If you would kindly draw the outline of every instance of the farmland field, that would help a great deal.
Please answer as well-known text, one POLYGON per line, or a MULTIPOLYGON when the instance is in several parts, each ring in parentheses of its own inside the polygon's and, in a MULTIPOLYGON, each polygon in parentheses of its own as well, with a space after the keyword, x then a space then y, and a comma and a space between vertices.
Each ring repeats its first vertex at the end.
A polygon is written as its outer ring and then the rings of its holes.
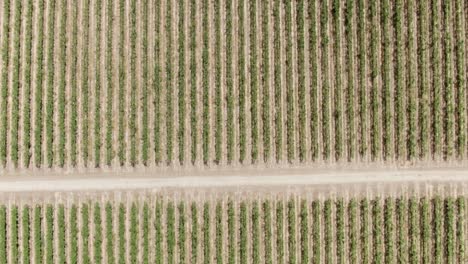
POLYGON ((213 192, 207 189, 187 190, 122 192, 116 191, 83 195, 63 192, 58 192, 31 199, 16 200, 15 196, 2 195, 0 203, 0 260, 3 264, 32 259, 37 263, 137 263, 309 263, 348 263, 367 263, 395 263, 396 259, 404 263, 433 263, 466 263, 467 213, 465 192, 447 186, 429 194, 424 190, 431 190, 434 186, 422 187, 419 194, 394 193, 391 197, 382 198, 379 193, 363 195, 353 191, 346 196, 326 191, 299 191, 290 195, 276 190, 259 192, 245 189, 241 198, 232 190, 213 192), (446 197, 444 191, 455 195, 446 197))
POLYGON ((468 263, 468 145, 467 136, 468 2, 463 0, 48 0, 4 0, 0 2, 0 263, 112 263, 282 264, 287 263, 468 263))
POLYGON ((466 43, 466 2, 461 0, 431 1, 395 0, 333 0, 315 1, 307 0, 229 1, 225 0, 187 1, 163 0, 81 1, 4 0, 0 8, 0 165, 2 169, 29 168, 77 168, 196 165, 260 164, 360 162, 379 162, 406 164, 420 160, 427 161, 462 160, 467 156, 466 43))

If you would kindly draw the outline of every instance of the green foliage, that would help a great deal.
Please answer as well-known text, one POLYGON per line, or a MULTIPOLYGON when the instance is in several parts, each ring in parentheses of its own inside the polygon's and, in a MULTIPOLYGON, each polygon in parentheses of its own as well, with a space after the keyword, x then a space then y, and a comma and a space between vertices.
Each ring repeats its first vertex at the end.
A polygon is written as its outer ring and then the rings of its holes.
MULTIPOLYGON (((382 107, 381 102, 381 72, 379 59, 379 53, 381 49, 380 44, 380 26, 370 26, 370 38, 369 42, 370 56, 369 62, 370 66, 371 98, 371 112, 372 110, 371 119, 371 153, 373 161, 380 159, 382 155, 381 136, 382 132, 380 111, 382 107)), ((369 12, 371 25, 377 25, 379 22, 379 16, 378 1, 370 1, 369 12)))
POLYGON ((70 210, 70 237, 75 238, 70 240, 70 250, 71 254, 70 259, 72 264, 77 264, 78 262, 78 226, 77 219, 78 215, 78 210, 76 205, 72 205, 71 209, 70 210))
POLYGON ((305 83, 306 79, 305 70, 305 40, 304 36, 305 32, 304 25, 304 0, 298 0, 296 8, 296 16, 297 38, 297 64, 298 86, 298 95, 297 97, 299 109, 298 108, 299 116, 298 122, 299 122, 298 128, 299 142, 298 141, 299 149, 299 161, 305 161, 307 151, 306 146, 306 104, 305 97, 306 99, 305 91, 306 93, 305 83))
POLYGON ((138 215, 139 214, 137 205, 134 201, 131 206, 130 219, 130 262, 133 263, 137 263, 138 257, 138 250, 139 236, 138 232, 139 228, 138 215))
POLYGON ((322 60, 321 61, 322 70, 321 74, 322 78, 322 106, 322 131, 323 153, 323 158, 327 160, 330 156, 331 148, 331 134, 330 136, 331 126, 330 122, 331 116, 330 107, 331 101, 330 86, 329 51, 329 47, 328 8, 328 2, 323 2, 320 10, 320 14, 321 50, 322 51, 321 56, 322 60))
MULTIPOLYGON (((281 38, 280 34, 281 30, 280 26, 281 22, 281 17, 280 13, 281 5, 281 0, 274 0, 273 15, 274 21, 274 48, 274 80, 275 102, 275 143, 276 162, 282 160, 282 147, 283 143, 282 132, 283 128, 282 105, 282 95, 281 72, 281 44, 280 40, 281 38)), ((244 76, 242 72, 240 72, 240 76, 244 76)), ((240 87, 241 92, 242 87, 240 87)))
POLYGON ((45 108, 45 117, 46 131, 45 135, 46 139, 46 163, 49 168, 52 167, 53 163, 54 124, 53 120, 54 110, 54 56, 55 34, 55 30, 54 26, 55 18, 56 11, 55 10, 56 0, 52 0, 48 2, 47 26, 47 30, 48 34, 47 38, 46 55, 46 67, 47 71, 46 78, 46 88, 45 99, 46 103, 45 108))
POLYGON ((312 202, 312 213, 313 225, 312 229, 313 246, 312 251, 313 249, 313 256, 312 258, 314 263, 320 263, 321 259, 321 251, 320 253, 321 245, 321 220, 320 222, 321 214, 321 205, 320 201, 316 200, 312 202))
POLYGON ((96 202, 94 206, 94 235, 93 240, 94 254, 93 263, 98 264, 102 263, 102 226, 101 209, 100 204, 96 202))
POLYGON ((118 71, 119 76, 118 83, 118 97, 119 99, 118 106, 118 156, 120 165, 124 165, 126 160, 125 155, 126 144, 125 143, 125 126, 126 122, 125 117, 126 94, 125 96, 126 81, 127 75, 126 77, 125 56, 125 34, 126 28, 125 19, 125 8, 126 0, 120 0, 118 9, 119 11, 119 28, 118 53, 119 54, 118 71))
POLYGON ((102 143, 101 136, 101 91, 102 87, 101 74, 101 52, 102 46, 101 42, 102 26, 102 12, 103 7, 102 0, 96 0, 95 3, 96 21, 95 25, 96 39, 97 41, 95 51, 96 62, 95 63, 95 96, 96 98, 94 108, 95 113, 94 118, 94 166, 99 168, 101 157, 101 147, 102 143))
POLYGON ((48 204, 46 208, 46 219, 45 246, 45 263, 48 264, 52 264, 54 260, 54 249, 53 245, 54 241, 54 232, 53 223, 54 217, 53 212, 54 214, 54 209, 52 205, 48 204))
MULTIPOLYGON (((114 156, 113 147, 113 131, 114 127, 113 116, 113 97, 114 93, 113 72, 114 68, 113 59, 112 47, 113 41, 113 34, 106 34, 106 52, 105 56, 106 78, 106 84, 107 94, 106 103, 107 101, 106 110, 106 133, 105 137, 106 153, 105 151, 106 159, 106 165, 110 166, 114 156)), ((107 1, 106 8, 106 25, 109 30, 113 30, 114 18, 114 1, 107 1)))
POLYGON ((369 263, 369 239, 370 235, 369 228, 369 203, 367 199, 362 199, 360 205, 360 213, 361 211, 360 220, 361 226, 360 235, 361 253, 361 262, 364 263, 369 263))
POLYGON ((256 23, 257 5, 256 1, 249 1, 249 11, 250 29, 249 33, 250 45, 250 63, 249 67, 250 73, 250 99, 251 103, 250 107, 251 121, 250 125, 251 129, 251 155, 252 163, 256 163, 258 160, 258 143, 259 139, 258 124, 258 94, 259 90, 258 85, 258 78, 257 55, 257 28, 256 23))
POLYGON ((416 1, 411 0, 407 2, 407 23, 408 31, 407 35, 408 39, 408 61, 406 68, 408 71, 408 79, 406 84, 408 91, 408 139, 407 146, 408 144, 408 155, 410 159, 416 158, 418 154, 417 151, 417 138, 418 134, 417 119, 417 73, 416 44, 417 40, 416 31, 415 24, 416 26, 416 1))
POLYGON ((385 252, 385 263, 394 263, 395 261, 394 255, 395 251, 395 234, 394 236, 395 228, 395 202, 394 198, 385 198, 384 217, 384 228, 385 236, 384 234, 385 252))
POLYGON ((273 259, 272 234, 272 223, 271 206, 271 202, 266 200, 263 204, 264 226, 264 238, 265 246, 264 244, 265 259, 265 263, 267 264, 271 264, 273 263, 273 259))
POLYGON ((444 81, 445 95, 444 93, 445 101, 445 114, 444 118, 445 122, 444 126, 445 128, 445 158, 449 158, 454 155, 455 127, 455 102, 454 97, 455 95, 454 80, 453 50, 452 21, 451 17, 453 16, 452 1, 444 1, 443 6, 443 15, 444 21, 443 25, 444 39, 444 72, 445 76, 444 81))
POLYGON ((341 38, 342 40, 341 29, 342 11, 340 6, 341 0, 334 0, 332 4, 332 12, 334 28, 333 29, 334 46, 333 55, 335 59, 334 64, 334 77, 335 75, 333 96, 334 100, 334 110, 333 115, 335 120, 334 121, 334 137, 335 141, 334 143, 335 159, 340 160, 343 155, 343 145, 345 144, 343 139, 345 135, 343 126, 343 117, 342 100, 344 87, 343 86, 342 57, 341 48, 342 50, 341 38))
POLYGON ((397 201, 397 215, 398 237, 396 245, 397 247, 397 261, 400 263, 408 263, 408 243, 407 238, 408 234, 407 232, 408 210, 407 201, 403 198, 399 198, 397 201))
POLYGON ((89 105, 89 63, 89 51, 90 47, 89 38, 90 16, 89 12, 90 8, 90 0, 86 0, 83 2, 82 19, 82 27, 86 30, 82 30, 80 37, 83 41, 84 45, 81 50, 82 51, 81 78, 81 109, 82 113, 81 120, 82 127, 81 132, 82 142, 81 155, 83 159, 86 167, 88 161, 89 149, 89 114, 88 114, 90 110, 89 105))
POLYGON ((355 47, 356 43, 355 36, 354 37, 356 27, 355 18, 355 0, 346 0, 345 7, 344 29, 345 31, 345 41, 349 47, 346 50, 347 73, 346 108, 346 119, 347 133, 348 161, 354 160, 356 155, 357 141, 355 119, 356 118, 355 111, 357 107, 354 102, 358 91, 357 90, 355 78, 356 61, 355 47))
MULTIPOLYGON (((58 206, 57 218, 58 228, 58 250, 57 248, 58 254, 58 262, 63 264, 66 263, 66 236, 65 215, 65 209, 63 203, 58 206)), ((98 244, 98 241, 93 242, 98 244)))
POLYGON ((284 253, 285 255, 284 248, 284 238, 283 234, 284 222, 283 218, 284 216, 284 212, 283 214, 284 208, 282 201, 278 201, 276 207, 276 245, 277 263, 281 263, 280 264, 284 263, 284 253))
POLYGON ((247 233, 249 232, 247 224, 247 216, 248 218, 247 206, 246 202, 241 202, 240 207, 240 220, 239 218, 240 223, 239 230, 239 246, 238 244, 239 252, 239 259, 240 263, 247 263, 248 255, 247 240, 248 242, 248 235, 247 233))
MULTIPOLYGON (((66 90, 66 63, 67 37, 66 35, 68 14, 67 9, 67 3, 64 1, 59 1, 59 8, 61 15, 59 19, 60 23, 58 40, 59 38, 59 47, 58 62, 59 66, 58 89, 58 118, 59 122, 58 127, 59 132, 58 155, 58 165, 62 168, 65 164, 65 158, 66 136, 65 124, 66 90)), ((99 98, 98 93, 95 97, 99 98)), ((98 75, 99 73, 98 69, 97 71, 98 75)))
POLYGON ((455 4, 455 38, 456 36, 455 44, 456 74, 457 100, 456 106, 457 110, 457 139, 457 153, 459 158, 462 159, 466 157, 467 137, 466 125, 467 121, 466 104, 466 57, 465 53, 466 45, 466 20, 463 15, 466 15, 466 6, 463 5, 464 1, 460 0, 457 0, 455 4))
POLYGON ((6 208, 3 204, 0 207, 0 261, 3 263, 7 263, 7 236, 7 229, 6 212, 6 208))
MULTIPOLYGON (((71 165, 75 166, 77 163, 77 149, 78 127, 78 95, 77 74, 71 74, 70 87, 71 87, 70 104, 71 111, 70 118, 70 155, 71 165)), ((72 37, 70 46, 71 50, 71 58, 70 73, 77 73, 78 54, 77 50, 78 42, 78 23, 73 23, 72 30, 72 37)), ((71 21, 78 21, 78 2, 74 0, 73 4, 71 21)))
POLYGON ((160 201, 159 200, 156 204, 155 213, 155 224, 154 222, 156 240, 155 243, 155 260, 156 264, 162 264, 163 262, 163 252, 162 245, 163 241, 162 224, 162 205, 160 201))
POLYGON ((229 164, 233 161, 235 147, 234 144, 234 128, 235 124, 234 117, 234 89, 233 78, 234 80, 232 65, 233 67, 233 58, 232 54, 233 46, 233 40, 232 35, 234 34, 232 25, 233 21, 232 14, 232 4, 229 0, 225 2, 226 7, 225 9, 226 15, 225 19, 226 53, 226 63, 225 67, 226 73, 226 96, 227 118, 227 127, 226 132, 227 144, 226 157, 229 164))
POLYGON ((222 139, 223 135, 222 131, 223 125, 222 106, 223 102, 222 93, 222 88, 223 88, 221 80, 222 73, 221 68, 222 60, 221 53, 222 49, 221 44, 221 21, 222 8, 220 4, 220 0, 213 1, 215 13, 214 21, 215 33, 215 55, 214 53, 215 61, 215 101, 215 155, 214 160, 216 164, 219 164, 222 158, 222 139))
POLYGON ((24 205, 22 211, 22 263, 30 263, 30 248, 29 244, 30 240, 30 209, 28 205, 24 205))
POLYGON ((288 200, 288 252, 289 250, 288 259, 288 263, 296 263, 296 222, 295 207, 295 203, 293 199, 288 200))
MULTIPOLYGON (((141 85, 142 95, 141 93, 142 101, 142 105, 140 110, 142 114, 142 122, 141 135, 142 139, 141 158, 144 165, 147 165, 148 161, 148 151, 150 142, 149 135, 149 118, 148 109, 149 107, 148 102, 149 92, 148 94, 149 86, 148 69, 149 65, 148 60, 148 19, 149 5, 147 0, 141 2, 142 7, 140 9, 142 13, 141 30, 141 48, 142 56, 141 60, 142 68, 142 81, 141 85)), ((183 34, 182 30, 179 34, 183 34)))
POLYGON ((113 221, 113 209, 111 203, 107 202, 105 210, 106 210, 106 245, 105 245, 107 256, 107 261, 109 264, 113 264, 115 263, 114 250, 114 241, 113 226, 114 228, 113 221))
POLYGON ((126 225, 125 221, 126 215, 126 208, 125 206, 122 202, 119 207, 118 218, 118 263, 123 264, 127 263, 126 262, 126 235, 125 237, 126 225))
POLYGON ((309 262, 309 219, 308 204, 306 200, 302 200, 301 202, 300 221, 300 233, 301 233, 300 237, 301 245, 300 244, 301 252, 301 264, 305 264, 309 262))
MULTIPOLYGON (((178 158, 180 164, 184 164, 185 146, 185 131, 186 99, 185 70, 185 28, 184 30, 185 22, 185 15, 179 15, 178 22, 178 74, 177 78, 178 82, 178 113, 179 117, 178 140, 179 154, 178 158)), ((185 1, 179 1, 179 9, 180 14, 184 14, 185 10, 185 1)))
POLYGON ((331 199, 327 199, 324 203, 323 211, 324 223, 324 237, 325 259, 326 263, 333 263, 334 259, 333 258, 333 252, 332 248, 333 242, 333 236, 332 215, 332 201, 331 199))
POLYGON ((81 224, 81 232, 82 242, 81 240, 82 248, 82 262, 86 264, 92 263, 91 262, 89 248, 90 231, 89 230, 89 205, 85 203, 83 203, 81 209, 81 215, 82 219, 81 224))
MULTIPOLYGON (((4 167, 6 165, 7 151, 7 138, 8 122, 7 118, 8 100, 8 70, 2 70, 1 77, 1 86, 0 97, 1 101, 0 122, 0 165, 4 167)), ((4 69, 9 66, 9 28, 10 6, 10 1, 4 1, 3 6, 3 12, 2 16, 8 19, 3 19, 1 55, 2 61, 2 68, 4 69)), ((42 89, 39 86, 38 89, 42 89)), ((43 4, 42 1, 39 2, 43 4)), ((40 41, 41 39, 37 40, 40 41)))
MULTIPOLYGON (((406 127, 406 100, 407 95, 406 86, 406 59, 405 52, 406 54, 405 43, 405 8, 403 0, 396 0, 394 9, 395 39, 395 51, 396 55, 395 62, 396 63, 395 70, 395 98, 396 126, 395 126, 397 146, 397 154, 400 159, 406 159, 406 139, 407 134, 406 127)), ((434 135, 438 134, 437 118, 438 114, 438 106, 439 102, 437 97, 434 97, 434 135)), ((434 92, 437 91, 436 85, 437 80, 434 78, 434 92)), ((434 147, 437 148, 437 138, 435 136, 434 147)), ((434 34, 438 34, 435 31, 434 34)))
MULTIPOLYGON (((419 32, 418 41, 419 75, 419 93, 420 97, 419 104, 419 116, 418 125, 420 129, 420 147, 421 151, 420 155, 422 158, 426 158, 430 156, 430 117, 431 113, 430 104, 430 75, 429 71, 430 67, 429 60, 429 49, 431 44, 429 38, 429 1, 421 1, 417 9, 419 26, 418 30, 419 32)), ((390 36, 388 36, 388 41, 390 44, 390 36)), ((387 124, 390 125, 390 119, 387 124)), ((390 61, 390 53, 388 56, 390 61)), ((390 35, 389 30, 387 34, 390 35)), ((391 102, 387 103, 390 105, 391 102)))
MULTIPOLYGON (((167 163, 170 164, 173 158, 173 130, 174 132, 173 123, 174 116, 173 103, 173 91, 174 89, 172 81, 173 80, 172 67, 172 62, 173 58, 172 51, 173 42, 172 33, 172 5, 170 0, 166 0, 166 22, 165 26, 166 34, 165 38, 166 44, 166 62, 165 66, 166 70, 166 131, 166 153, 167 163)), ((204 9, 207 10, 207 8, 204 9)))
POLYGON ((203 106, 202 119, 202 127, 203 125, 202 133, 203 143, 202 141, 203 161, 205 165, 208 163, 209 159, 210 133, 209 135, 210 127, 210 105, 209 98, 210 94, 209 65, 209 23, 208 14, 209 4, 208 0, 203 0, 202 3, 202 40, 203 44, 202 49, 202 102, 203 106))
POLYGON ((137 119, 137 78, 136 69, 137 49, 136 51, 137 31, 136 19, 137 13, 137 6, 136 1, 130 1, 130 13, 129 17, 130 21, 130 70, 131 93, 130 98, 130 115, 129 119, 130 141, 130 162, 132 166, 135 166, 137 159, 137 129, 136 125, 137 119))
POLYGON ((433 258, 436 263, 443 263, 444 245, 443 247, 444 241, 444 201, 440 196, 436 196, 432 201, 434 210, 433 220, 434 232, 433 236, 434 238, 434 254, 433 258))
POLYGON ((341 198, 336 201, 336 247, 337 263, 345 263, 346 258, 345 255, 345 232, 346 234, 345 227, 345 204, 343 199, 341 198))
POLYGON ((175 245, 175 210, 173 202, 169 202, 167 206, 166 217, 166 224, 167 228, 166 232, 167 254, 167 259, 168 263, 175 263, 175 259, 174 255, 176 243, 175 245))
MULTIPOLYGON (((8 238, 10 242, 9 245, 10 245, 11 261, 13 263, 20 263, 19 254, 18 232, 18 208, 15 204, 10 210, 10 221, 9 225, 10 229, 9 237, 8 238)), ((49 247, 49 252, 51 248, 52 247, 49 247)))
POLYGON ((420 201, 421 212, 420 214, 421 220, 420 222, 422 227, 421 234, 421 252, 422 256, 421 259, 423 263, 430 263, 431 255, 432 257, 431 246, 431 234, 430 211, 430 206, 429 202, 427 198, 421 198, 420 201))
MULTIPOLYGON (((190 73, 190 103, 191 109, 190 113, 191 137, 191 161, 193 165, 197 157, 197 144, 198 146, 197 130, 198 118, 196 109, 198 108, 197 91, 197 77, 196 73, 197 65, 196 50, 197 46, 196 35, 197 30, 196 23, 196 17, 197 0, 190 0, 190 24, 189 28, 190 36, 190 73)), ((229 38, 229 34, 226 35, 227 39, 229 38)), ((227 43, 231 43, 228 40, 227 43)), ((226 17, 229 18, 229 16, 226 17)))
POLYGON ((318 57, 318 34, 316 10, 317 5, 316 3, 308 2, 309 32, 309 55, 308 59, 310 63, 310 110, 311 114, 310 119, 310 131, 311 151, 312 159, 315 160, 319 158, 319 136, 320 138, 319 129, 319 105, 318 101, 319 93, 318 85, 319 77, 319 70, 315 62, 318 57))
POLYGON ((252 263, 255 264, 259 264, 260 262, 260 217, 259 206, 257 201, 254 201, 252 207, 252 213, 251 224, 252 228, 251 232, 252 236, 252 263))
POLYGON ((293 57, 292 50, 293 46, 292 29, 292 23, 291 19, 292 15, 291 6, 291 1, 284 0, 285 18, 285 24, 286 52, 286 88, 287 114, 286 125, 287 129, 286 133, 287 147, 287 158, 290 163, 294 160, 295 156, 295 152, 294 121, 295 118, 294 113, 294 90, 295 88, 293 84, 293 57))
POLYGON ((237 6, 238 24, 238 63, 237 67, 238 71, 238 110, 239 132, 239 160, 241 163, 245 160, 246 150, 246 136, 247 138, 246 129, 245 113, 246 101, 246 90, 245 77, 246 73, 245 71, 246 65, 245 67, 246 62, 244 50, 245 50, 244 21, 245 17, 244 10, 244 1, 239 1, 237 6))
MULTIPOLYGON (((145 201, 143 208, 143 224, 142 222, 143 230, 143 254, 143 258, 142 262, 145 264, 149 264, 149 251, 150 247, 149 247, 150 217, 150 210, 148 205, 145 201)), ((181 263, 183 263, 182 258, 183 254, 181 254, 181 263)))
POLYGON ((368 152, 368 121, 368 105, 367 68, 367 40, 366 36, 367 32, 366 15, 366 10, 367 8, 365 0, 358 0, 358 6, 357 11, 359 15, 357 17, 357 25, 358 41, 357 45, 358 49, 358 75, 359 80, 358 84, 360 88, 359 91, 359 116, 360 120, 359 127, 360 127, 359 134, 360 141, 359 148, 359 152, 362 157, 366 156, 368 152))
POLYGON ((382 208, 380 198, 377 198, 372 201, 372 216, 373 232, 372 230, 373 239, 372 243, 373 247, 373 256, 372 258, 374 263, 383 263, 384 258, 383 251, 383 235, 384 233, 382 229, 382 208))
POLYGON ((445 200, 445 239, 446 239, 445 243, 446 249, 445 248, 446 256, 446 263, 455 263, 456 256, 455 254, 456 244, 455 231, 456 225, 455 221, 456 217, 456 211, 455 202, 453 197, 447 197, 445 200))
POLYGON ((11 142, 9 143, 11 146, 11 150, 9 154, 12 160, 15 167, 18 167, 19 151, 18 152, 19 142, 18 143, 19 136, 18 132, 20 112, 19 103, 20 77, 21 43, 22 45, 21 36, 21 26, 22 6, 22 0, 16 0, 14 6, 14 10, 13 33, 13 37, 12 41, 13 43, 12 66, 12 79, 11 102, 12 106, 11 115, 11 126, 10 130, 11 138, 11 142))
POLYGON ((178 206, 179 217, 178 236, 178 245, 179 253, 178 251, 179 259, 179 263, 185 263, 186 261, 186 249, 185 245, 186 239, 186 229, 185 231, 186 223, 186 217, 185 206, 184 202, 180 202, 178 206))
POLYGON ((357 213, 358 207, 358 201, 354 198, 353 198, 349 201, 348 210, 348 214, 349 232, 348 230, 349 236, 349 262, 352 264, 357 264, 358 262, 358 248, 359 242, 358 217, 359 217, 357 213))
POLYGON ((382 86, 383 91, 382 95, 383 99, 383 105, 382 107, 384 115, 382 118, 383 120, 383 147, 384 159, 388 160, 392 160, 394 151, 393 133, 394 123, 393 110, 392 106, 394 102, 392 87, 392 72, 391 72, 393 60, 392 48, 391 47, 393 41, 391 33, 391 25, 392 13, 390 4, 390 0, 381 1, 382 6, 381 13, 382 41, 383 58, 381 63, 382 67, 382 86))
POLYGON ((262 40, 261 45, 262 53, 261 70, 260 72, 262 89, 263 89, 262 113, 263 125, 263 148, 264 156, 263 158, 266 163, 270 159, 271 151, 271 142, 270 109, 270 85, 269 81, 270 77, 270 61, 269 63, 270 58, 269 49, 270 49, 269 40, 269 15, 270 17, 269 1, 261 1, 260 13, 261 11, 262 35, 262 40))
POLYGON ((191 219, 192 223, 191 242, 191 253, 192 251, 191 258, 191 262, 193 263, 197 263, 198 251, 198 242, 199 244, 198 235, 198 213, 197 206, 195 202, 194 201, 191 205, 191 219))
MULTIPOLYGON (((22 132, 23 130, 23 147, 24 145, 23 154, 23 163, 27 168, 30 164, 31 152, 30 153, 31 141, 31 75, 32 71, 31 68, 32 40, 32 31, 33 9, 33 0, 28 0, 26 5, 25 20, 26 20, 25 33, 24 34, 25 38, 24 42, 25 48, 23 72, 24 81, 22 84, 24 102, 22 111, 23 123, 22 132)), ((28 261, 23 263, 29 263, 29 256, 24 260, 28 261)))
POLYGON ((223 262, 223 223, 222 210, 222 206, 221 202, 218 202, 216 206, 216 213, 215 224, 216 224, 215 228, 216 236, 215 241, 216 253, 215 257, 216 261, 216 264, 222 264, 223 262))
POLYGON ((210 211, 209 213, 210 207, 210 203, 206 202, 203 207, 203 263, 206 264, 212 263, 211 262, 210 241, 211 241, 210 230, 210 211))
MULTIPOLYGON (((41 212, 42 214, 41 206, 36 205, 34 209, 34 224, 33 228, 34 246, 33 244, 34 250, 34 263, 42 264, 42 230, 42 217, 41 212)), ((5 212, 4 207, 0 207, 0 224, 0 228, 5 227, 4 221, 2 224, 3 217, 5 212), (1 209, 3 209, 3 213, 2 211, 1 209)), ((4 239, 1 237, 4 233, 2 229, 0 229, 0 242, 4 243, 4 239)), ((3 258, 5 255, 0 254, 0 259, 4 264, 7 261, 3 258)), ((0 253, 3 253, 2 249, 5 249, 4 245, 0 244, 0 253)))
POLYGON ((161 1, 156 1, 154 8, 156 17, 155 20, 155 41, 154 46, 155 58, 157 58, 157 61, 154 66, 154 79, 153 83, 154 87, 154 96, 155 94, 154 103, 155 111, 154 116, 155 120, 154 133, 154 140, 155 148, 154 146, 155 155, 155 159, 156 163, 160 163, 162 158, 161 155, 161 143, 160 139, 161 125, 161 94, 160 96, 162 90, 161 85, 161 70, 162 66, 159 64, 159 60, 161 52, 160 42, 161 34, 160 30, 161 16, 161 1))
POLYGON ((461 263, 467 260, 466 253, 466 247, 465 243, 466 235, 466 225, 465 227, 466 221, 465 219, 466 215, 466 198, 462 196, 461 196, 457 198, 456 203, 457 208, 456 235, 457 239, 456 243, 457 247, 457 253, 456 253, 459 263, 461 263))
POLYGON ((410 198, 409 203, 409 215, 408 213, 409 221, 409 239, 410 237, 409 246, 409 263, 419 263, 420 259, 419 258, 420 251, 419 250, 420 242, 419 213, 419 209, 418 202, 416 198, 410 198))

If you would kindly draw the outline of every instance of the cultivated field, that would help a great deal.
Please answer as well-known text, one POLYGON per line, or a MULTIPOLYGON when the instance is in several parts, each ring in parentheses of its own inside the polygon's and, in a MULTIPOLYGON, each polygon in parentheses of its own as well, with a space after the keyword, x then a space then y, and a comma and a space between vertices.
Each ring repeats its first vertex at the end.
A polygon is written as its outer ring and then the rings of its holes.
POLYGON ((172 188, 132 191, 35 193, 31 195, 2 194, 0 206, 0 263, 69 263, 467 263, 466 255, 468 214, 466 189, 448 184, 420 184, 410 188, 393 188, 394 192, 378 192, 379 188, 360 186, 366 193, 351 191, 335 192, 331 189, 321 191, 312 187, 269 189, 232 188, 215 190, 207 188, 191 189, 172 188))
POLYGON ((432 1, 396 0, 326 0, 322 1, 298 0, 241 1, 213 0, 188 1, 162 0, 112 1, 4 0, 0 8, 1 69, 0 74, 0 165, 7 168, 58 167, 154 166, 283 163, 311 163, 349 161, 403 163, 418 160, 461 160, 467 156, 466 45, 467 2, 462 0, 432 1))

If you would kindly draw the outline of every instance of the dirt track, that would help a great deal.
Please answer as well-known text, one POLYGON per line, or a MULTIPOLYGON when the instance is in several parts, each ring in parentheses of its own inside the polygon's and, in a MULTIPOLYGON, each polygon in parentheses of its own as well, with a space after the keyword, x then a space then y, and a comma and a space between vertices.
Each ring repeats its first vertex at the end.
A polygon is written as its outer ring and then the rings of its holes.
POLYGON ((394 187, 405 185, 418 185, 422 184, 439 185, 455 185, 460 186, 468 183, 468 171, 462 167, 456 168, 439 168, 423 169, 419 168, 407 169, 391 168, 341 169, 297 167, 293 168, 267 168, 257 169, 253 168, 237 169, 185 170, 127 172, 123 171, 117 172, 99 172, 99 177, 94 173, 62 175, 53 173, 40 173, 23 177, 15 175, 0 177, 0 192, 27 192, 94 191, 135 190, 147 190, 173 188, 217 189, 232 188, 239 189, 253 187, 260 187, 260 189, 272 189, 285 190, 292 187, 319 187, 330 186, 322 190, 338 188, 351 185, 356 186, 374 186, 386 189, 399 189, 394 187))

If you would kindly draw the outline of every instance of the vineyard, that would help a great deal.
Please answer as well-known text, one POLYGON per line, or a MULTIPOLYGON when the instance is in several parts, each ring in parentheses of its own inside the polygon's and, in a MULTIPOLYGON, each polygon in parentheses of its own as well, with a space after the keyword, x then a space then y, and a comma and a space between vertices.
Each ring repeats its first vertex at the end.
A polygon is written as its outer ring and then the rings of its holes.
POLYGON ((466 33, 467 7, 465 1, 363 0, 299 0, 239 1, 215 0, 185 1, 165 0, 111 1, 5 0, 0 7, 1 68, 0 74, 0 165, 4 168, 74 168, 235 164, 310 163, 350 161, 402 163, 418 160, 463 160, 467 154, 466 33))
POLYGON ((0 205, 0 262, 8 263, 218 263, 466 263, 467 220, 468 210, 466 206, 467 198, 463 196, 397 196, 385 198, 353 196, 345 197, 322 194, 322 198, 312 198, 308 195, 267 194, 249 198, 238 199, 231 194, 182 196, 173 193, 168 195, 154 194, 145 195, 127 192, 102 195, 91 199, 61 194, 59 199, 30 203, 9 201, 0 205))

